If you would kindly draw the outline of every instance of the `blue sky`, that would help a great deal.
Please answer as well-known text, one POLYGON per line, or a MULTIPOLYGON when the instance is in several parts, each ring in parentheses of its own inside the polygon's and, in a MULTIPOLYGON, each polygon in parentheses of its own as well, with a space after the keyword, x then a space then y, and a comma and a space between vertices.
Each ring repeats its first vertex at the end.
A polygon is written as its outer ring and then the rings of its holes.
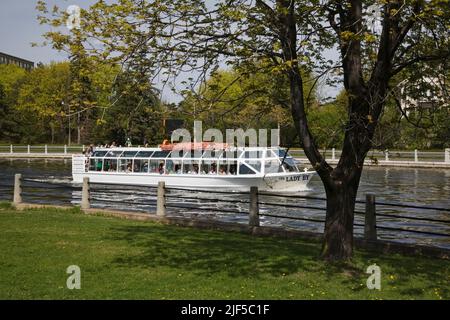
MULTIPOLYGON (((60 61, 68 58, 64 53, 60 53, 48 47, 32 47, 30 43, 34 42, 39 43, 43 41, 42 34, 50 29, 48 26, 40 26, 36 18, 38 13, 35 9, 37 0, 0 0, 0 51, 9 54, 21 57, 25 59, 30 60, 36 63, 39 62, 48 63, 52 61, 60 61)), ((74 3, 73 1, 56 0, 46 1, 53 6, 55 4, 61 7, 65 8, 74 3)), ((95 2, 93 0, 75 2, 83 7, 95 2)))
MULTIPOLYGON (((38 62, 49 63, 53 61, 61 61, 67 59, 66 54, 55 50, 49 47, 32 47, 31 42, 42 43, 43 39, 42 34, 49 30, 49 26, 42 26, 38 24, 37 17, 38 13, 35 8, 37 0, 0 0, 0 52, 2 52, 16 56, 38 63, 38 62)), ((87 7, 97 1, 95 0, 75 0, 70 1, 64 0, 47 0, 50 9, 54 5, 64 8, 74 4, 78 5, 82 7, 87 7)), ((169 90, 163 93, 163 98, 171 102, 176 102, 180 101, 180 97, 175 95, 169 90)), ((335 88, 322 88, 326 91, 325 95, 329 95, 333 96, 339 91, 335 88)), ((330 52, 328 55, 333 58, 336 58, 336 53, 330 52)))

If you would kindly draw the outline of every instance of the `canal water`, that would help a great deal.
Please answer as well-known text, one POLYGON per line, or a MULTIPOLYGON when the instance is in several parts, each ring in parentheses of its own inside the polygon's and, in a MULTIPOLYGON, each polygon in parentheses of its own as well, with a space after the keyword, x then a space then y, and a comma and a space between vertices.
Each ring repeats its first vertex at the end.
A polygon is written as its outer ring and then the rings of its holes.
MULTIPOLYGON (((363 173, 357 199, 364 201, 366 193, 375 193, 377 202, 450 209, 450 169, 426 169, 366 167, 363 173)), ((26 184, 42 188, 24 188, 24 202, 64 204, 80 204, 81 191, 63 187, 71 185, 71 160, 38 160, 0 159, 0 201, 12 200, 12 187, 15 173, 22 173, 23 178, 41 182, 51 182, 56 189, 46 189, 44 185, 26 181, 26 184)), ((173 190, 168 192, 168 214, 172 215, 193 217, 200 216, 220 220, 247 223, 248 194, 219 194, 191 191, 173 190)), ((260 201, 267 204, 260 205, 261 225, 280 226, 323 233, 323 223, 306 220, 324 220, 325 214, 323 210, 312 209, 311 207, 325 208, 325 202, 321 200, 292 198, 288 197, 260 196, 260 201), (264 214, 288 216, 305 220, 297 220, 264 216, 264 214), (293 208, 292 205, 311 208, 293 208)), ((377 225, 384 228, 405 229, 450 235, 450 211, 445 211, 377 205, 377 225), (416 217, 438 220, 437 222, 408 219, 407 217, 416 217), (392 214, 401 216, 401 218, 382 216, 392 214)), ((92 206, 99 208, 110 208, 150 213, 155 211, 156 196, 154 188, 105 186, 93 186, 92 206)), ((416 243, 450 248, 450 236, 382 229, 378 230, 378 238, 410 243, 416 243)), ((309 184, 310 190, 297 194, 303 196, 324 198, 324 190, 320 180, 316 175, 309 184)), ((364 215, 355 214, 355 235, 361 236, 364 228, 358 224, 364 224, 364 215)), ((356 212, 364 212, 364 203, 356 206, 356 212)))

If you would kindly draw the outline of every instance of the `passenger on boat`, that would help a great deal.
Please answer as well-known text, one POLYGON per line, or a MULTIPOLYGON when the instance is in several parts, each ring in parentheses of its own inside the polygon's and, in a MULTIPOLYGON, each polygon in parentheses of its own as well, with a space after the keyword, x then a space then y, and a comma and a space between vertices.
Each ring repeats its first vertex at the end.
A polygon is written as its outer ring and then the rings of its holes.
POLYGON ((164 164, 162 161, 159 165, 158 171, 160 174, 164 174, 164 164))
POLYGON ((217 172, 216 164, 214 162, 211 166, 211 168, 209 172, 209 174, 216 174, 217 172))

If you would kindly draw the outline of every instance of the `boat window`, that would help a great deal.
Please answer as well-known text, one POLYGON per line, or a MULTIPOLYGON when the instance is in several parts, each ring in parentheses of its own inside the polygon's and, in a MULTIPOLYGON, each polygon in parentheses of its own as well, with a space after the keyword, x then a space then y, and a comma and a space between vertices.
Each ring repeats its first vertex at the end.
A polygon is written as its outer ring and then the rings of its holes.
POLYGON ((93 157, 104 157, 106 155, 107 151, 95 151, 92 156, 93 157))
POLYGON ((263 151, 252 150, 250 151, 245 151, 243 155, 243 158, 249 159, 247 158, 262 158, 263 152, 263 151))
POLYGON ((239 166, 239 174, 245 174, 243 175, 250 174, 255 174, 255 171, 253 170, 248 166, 244 163, 241 163, 239 166))
POLYGON ((267 150, 266 153, 266 158, 269 158, 278 157, 278 156, 275 152, 271 150, 267 150))
POLYGON ((165 158, 169 155, 170 151, 163 150, 161 151, 155 151, 151 157, 154 158, 165 158))
POLYGON ((132 159, 120 159, 119 162, 118 171, 121 172, 132 172, 133 170, 132 159))
POLYGON ((137 151, 124 151, 121 156, 121 157, 132 158, 139 152, 137 151))
POLYGON ((286 156, 284 155, 288 156, 290 156, 285 154, 287 154, 286 151, 287 150, 281 149, 274 149, 276 150, 272 150, 276 155, 277 156, 281 158, 283 158, 286 156))
POLYGON ((289 157, 287 157, 284 159, 283 166, 287 172, 297 172, 299 171, 297 166, 293 158, 289 157))
POLYGON ((202 160, 201 162, 200 173, 203 174, 217 174, 217 161, 213 160, 202 160))
POLYGON ((237 162, 232 160, 220 160, 219 163, 219 167, 218 174, 221 175, 236 175, 237 173, 237 162))
POLYGON ((228 150, 223 153, 222 158, 232 159, 236 159, 240 157, 242 153, 242 151, 240 150, 236 150, 232 151, 228 150))
POLYGON ((190 160, 183 160, 183 173, 188 174, 198 174, 199 172, 199 170, 198 161, 190 160))
POLYGON ((153 153, 153 151, 139 151, 136 156, 136 158, 150 158, 153 153))
POLYGON ((178 149, 180 150, 174 150, 170 153, 170 157, 173 158, 183 158, 183 156, 184 156, 186 152, 182 149, 178 149))
POLYGON ((180 174, 181 172, 181 161, 179 160, 166 160, 165 171, 165 172, 169 174, 173 174, 175 173, 180 174))
POLYGON ((265 173, 277 173, 284 172, 283 168, 281 167, 280 162, 277 158, 276 160, 269 160, 271 161, 266 160, 265 163, 265 173))
POLYGON ((144 159, 135 159, 134 162, 134 172, 143 172, 147 173, 148 171, 148 160, 144 159))
POLYGON ((152 173, 156 173, 163 174, 164 172, 164 168, 165 166, 164 161, 160 160, 150 160, 149 168, 149 172, 152 173))
POLYGON ((103 160, 99 159, 90 159, 89 166, 89 171, 100 171, 102 170, 103 160))
POLYGON ((107 152, 106 157, 118 157, 122 154, 123 150, 117 151, 116 151, 111 150, 107 152))
POLYGON ((218 158, 222 155, 224 151, 222 150, 206 150, 203 155, 203 158, 218 158))
POLYGON ((113 172, 117 171, 117 159, 106 159, 104 160, 103 171, 113 172))
POLYGON ((202 156, 203 151, 201 150, 189 150, 191 151, 187 151, 184 155, 184 158, 201 158, 202 156))
POLYGON ((245 163, 250 167, 254 169, 255 171, 260 172, 261 170, 261 161, 259 160, 245 160, 245 163))

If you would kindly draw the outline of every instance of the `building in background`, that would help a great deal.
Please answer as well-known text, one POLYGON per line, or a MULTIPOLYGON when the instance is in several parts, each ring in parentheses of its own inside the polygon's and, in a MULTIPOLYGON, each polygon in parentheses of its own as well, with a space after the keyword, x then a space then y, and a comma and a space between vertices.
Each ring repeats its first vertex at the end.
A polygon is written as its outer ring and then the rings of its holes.
POLYGON ((34 62, 24 59, 10 55, 0 52, 0 64, 14 64, 20 67, 29 71, 30 70, 34 68, 34 62))

